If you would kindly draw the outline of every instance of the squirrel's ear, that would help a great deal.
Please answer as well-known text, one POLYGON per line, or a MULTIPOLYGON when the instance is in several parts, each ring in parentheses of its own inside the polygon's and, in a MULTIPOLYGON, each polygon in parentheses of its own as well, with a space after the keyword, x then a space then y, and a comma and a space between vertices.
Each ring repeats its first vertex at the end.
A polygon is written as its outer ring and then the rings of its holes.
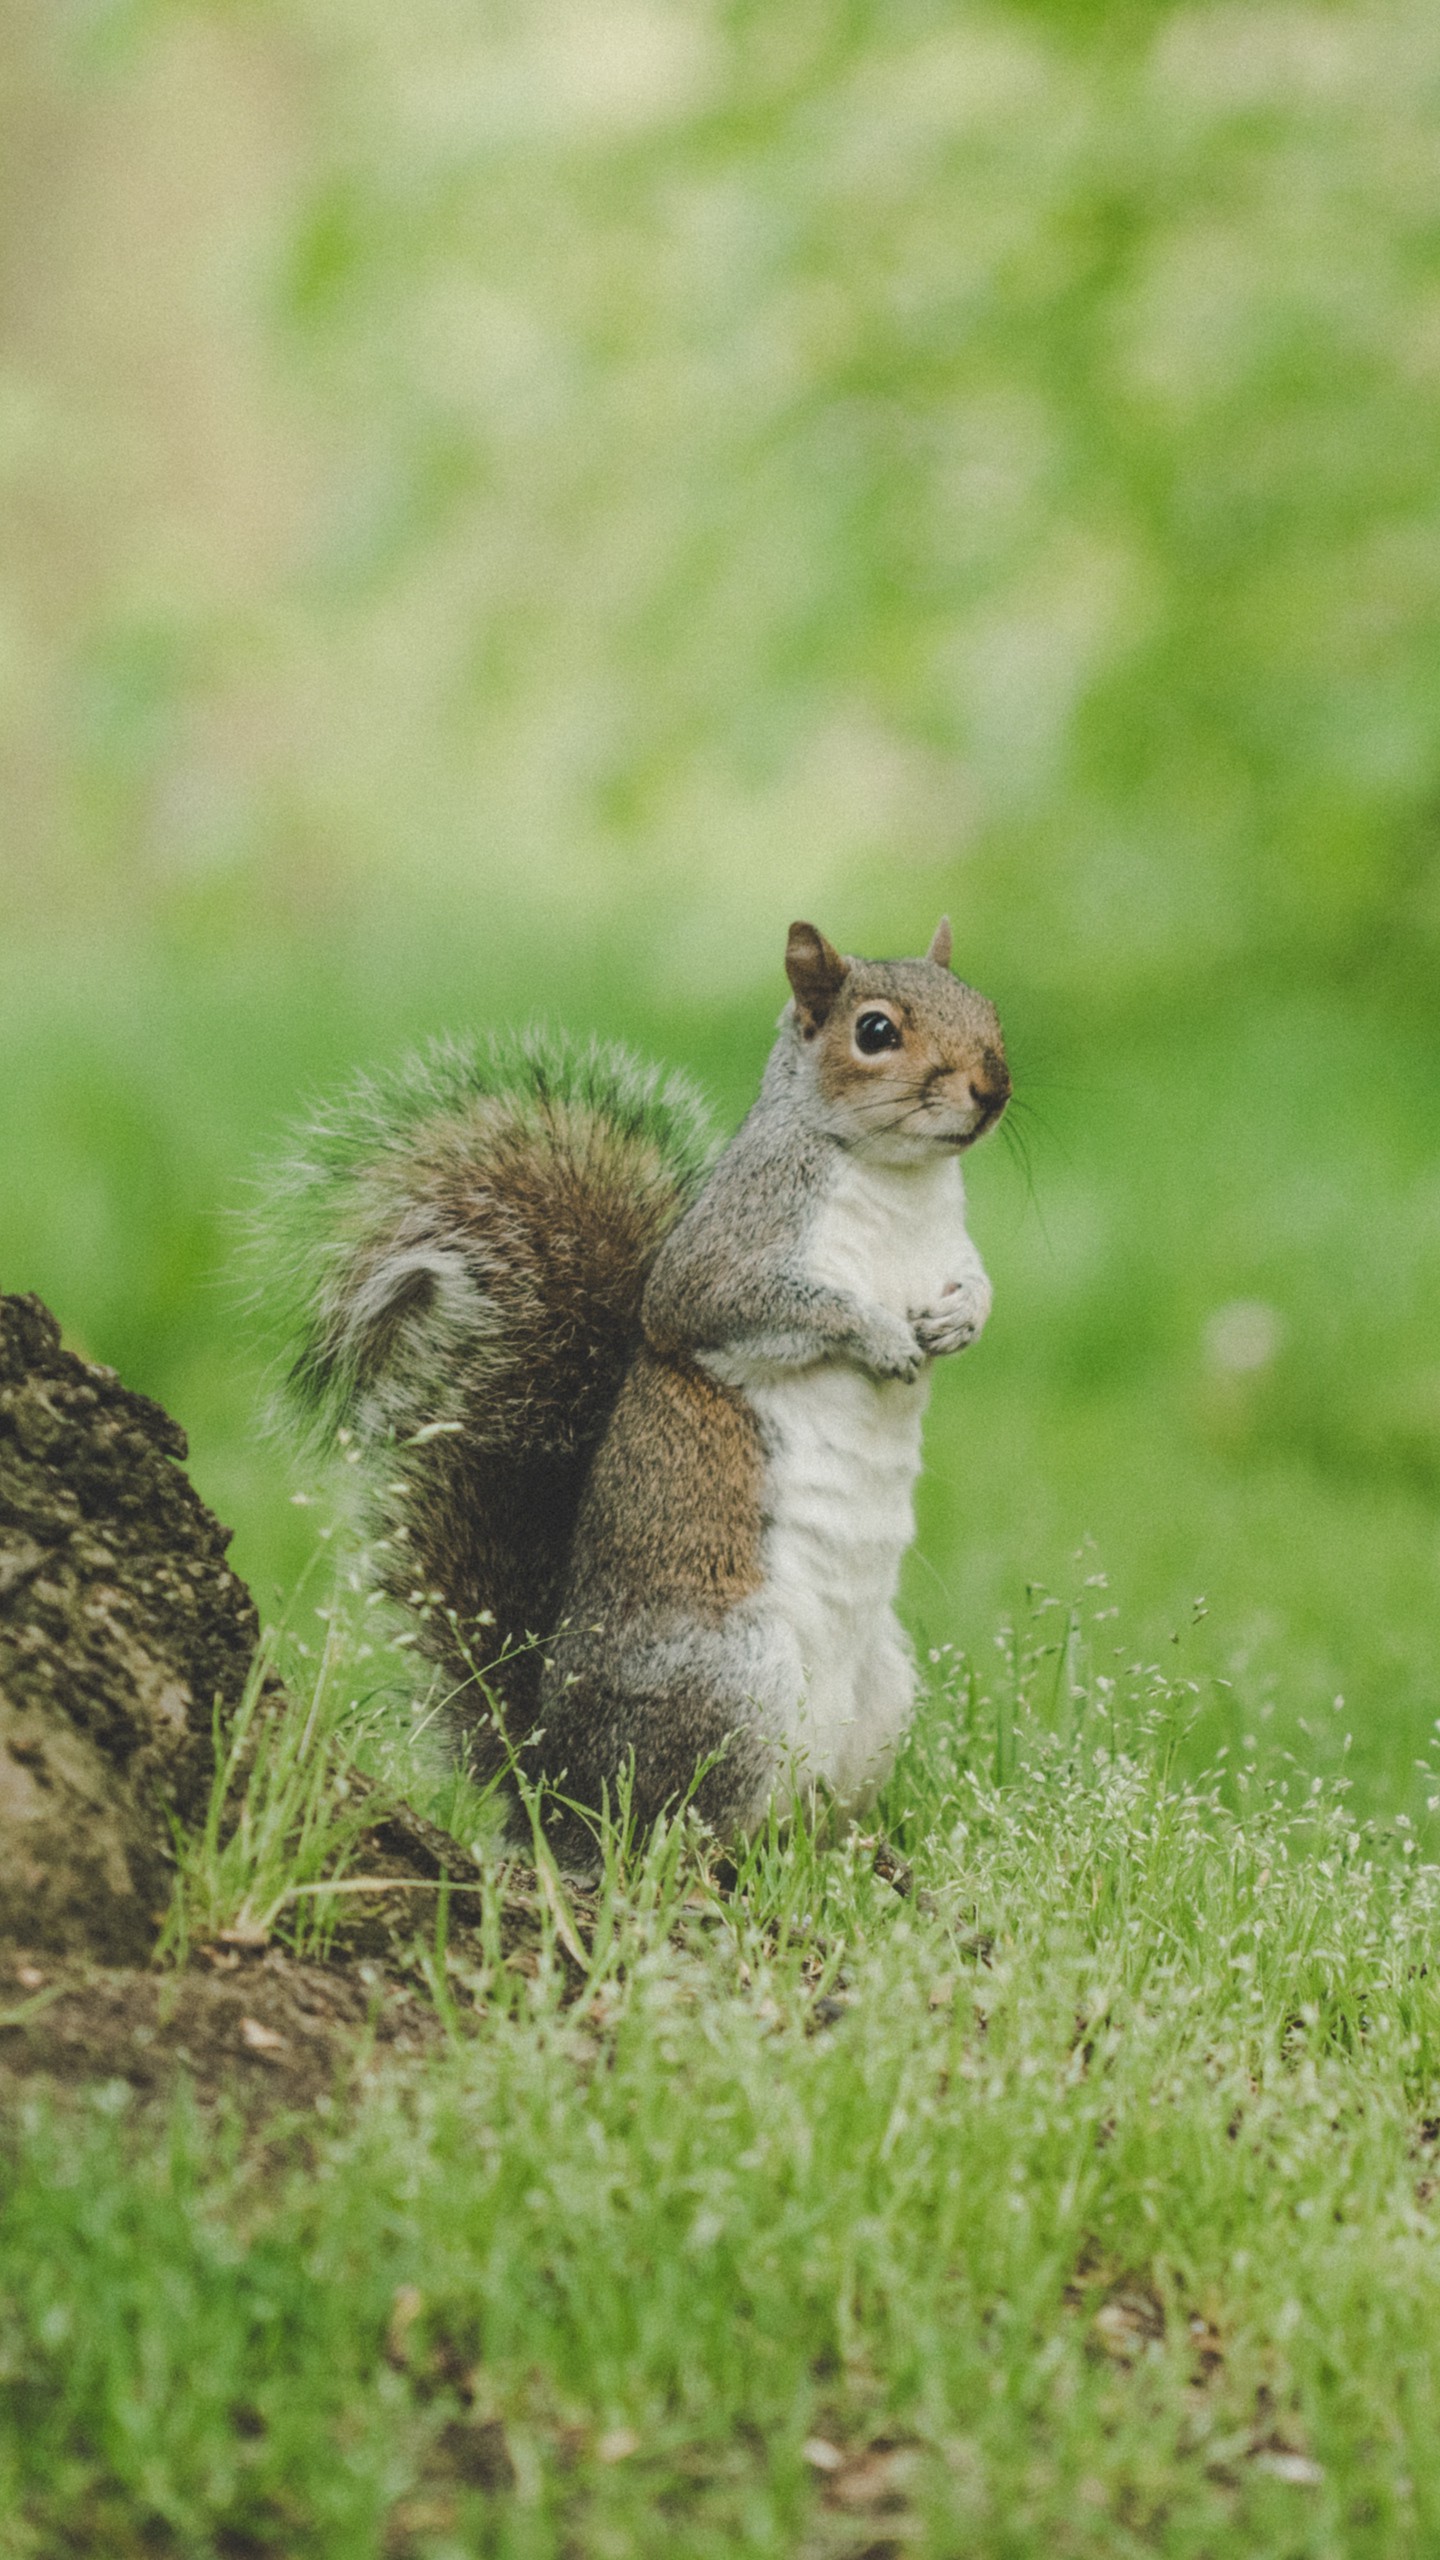
POLYGON ((846 974, 846 962, 821 933, 808 922, 795 922, 790 926, 785 957, 785 967, 805 1034, 809 1037, 823 1025, 846 974))
POLYGON ((949 915, 942 915, 926 955, 929 960, 948 972, 951 966, 952 948, 952 931, 949 915))

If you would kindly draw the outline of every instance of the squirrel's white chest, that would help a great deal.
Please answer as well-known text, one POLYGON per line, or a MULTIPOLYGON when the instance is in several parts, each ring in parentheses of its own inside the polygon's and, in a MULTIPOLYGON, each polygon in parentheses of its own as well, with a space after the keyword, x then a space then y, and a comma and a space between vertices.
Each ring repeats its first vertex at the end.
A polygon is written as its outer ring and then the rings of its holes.
MULTIPOLYGON (((765 1609, 786 1640, 770 1704, 807 1768, 849 1805, 860 1806, 882 1781, 910 1710, 914 1674, 892 1611, 901 1562, 913 1532, 913 1495, 929 1381, 879 1383, 848 1363, 827 1361, 750 1388, 767 1450, 765 1609)), ((805 1269, 817 1280, 903 1315, 930 1304, 975 1261, 964 1226, 964 1193, 958 1161, 909 1170, 845 1163, 810 1235, 805 1269)))
POLYGON ((906 1168, 872 1164, 845 1156, 809 1238, 805 1267, 812 1278, 903 1314, 931 1303, 974 1255, 965 1228, 965 1199, 960 1162, 952 1156, 906 1168))

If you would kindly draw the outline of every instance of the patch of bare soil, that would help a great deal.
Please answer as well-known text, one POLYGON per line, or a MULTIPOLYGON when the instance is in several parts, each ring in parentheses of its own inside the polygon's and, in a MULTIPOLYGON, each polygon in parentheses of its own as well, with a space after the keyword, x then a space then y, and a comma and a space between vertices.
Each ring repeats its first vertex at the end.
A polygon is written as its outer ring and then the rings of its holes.
MULTIPOLYGON (((421 2056, 479 2021, 469 1988, 484 1961, 478 1872, 446 1835, 402 1806, 378 1823, 363 1845, 370 1889, 350 1902, 323 1959, 300 1959, 276 1944, 203 1944, 183 1970, 111 1965, 39 1949, 0 1948, 0 2119, 24 2092, 68 2093, 100 2083, 126 2083, 140 2101, 167 2099, 183 2079, 203 2109, 231 2100, 254 2126, 273 2114, 316 2109, 349 2097, 378 2068, 421 2056), (412 1885, 435 1877, 459 1869, 447 1908, 444 2021, 434 1995, 434 1893, 417 1897, 412 1885)), ((499 1953, 508 1969, 534 1975, 545 1937, 543 1892, 530 1870, 516 1866, 505 1877, 498 1912, 499 1953)), ((587 1936, 593 1919, 589 1895, 571 1889, 570 1915, 587 1936)), ((573 1953, 560 1943, 559 1960, 580 1984, 579 1940, 573 1953)))
MULTIPOLYGON (((449 1836, 402 1804, 379 1819, 359 1845, 367 1889, 348 1901, 323 1958, 300 1959, 278 1944, 237 1941, 200 1945, 185 1969, 111 1965, 42 1949, 0 1947, 0 2120, 24 2093, 75 2094, 87 2086, 125 2084, 142 2103, 167 2100, 183 2080, 204 2110, 231 2102, 256 2131, 273 2115, 328 2110, 355 2093, 376 2070, 422 2056, 479 2021, 468 1987, 484 1962, 480 1873, 449 1836), (413 1889, 433 1883, 448 1876, 444 2021, 433 1996, 435 1895, 413 1889)), ((500 1958, 510 1970, 534 1975, 546 1936, 544 1891, 531 1870, 517 1864, 503 1877, 497 1917, 500 1958)), ((586 1938, 594 1921, 591 1895, 572 1885, 567 1896, 570 1919, 586 1938)), ((572 1949, 558 1942, 558 1958, 578 1987, 584 1977, 579 1938, 572 1949)))
POLYGON ((273 1948, 253 1958, 195 1964, 183 1972, 100 1966, 84 1958, 9 1953, 0 1969, 0 2112, 23 2091, 72 2091, 90 2083, 126 2084, 140 2100, 166 2097, 183 2077, 204 2106, 230 2097, 248 2117, 314 2109, 317 2102, 345 2097, 376 2060, 420 2055, 444 2032, 424 1991, 368 1962, 333 1965, 301 1962, 273 1948))

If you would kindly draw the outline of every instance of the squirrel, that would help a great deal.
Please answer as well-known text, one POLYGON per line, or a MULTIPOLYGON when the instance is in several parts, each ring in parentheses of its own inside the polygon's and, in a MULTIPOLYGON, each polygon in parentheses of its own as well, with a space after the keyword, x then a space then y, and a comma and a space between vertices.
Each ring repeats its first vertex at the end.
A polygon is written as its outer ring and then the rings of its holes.
POLYGON ((914 1659, 894 1612, 932 1363, 973 1343, 990 1314, 991 1286, 966 1228, 961 1158, 1001 1117, 1011 1090, 999 1020, 989 1000, 951 974, 951 926, 943 919, 924 957, 885 962, 843 956, 808 922, 791 926, 784 961, 791 991, 754 1106, 717 1157, 694 1089, 613 1049, 543 1037, 441 1044, 312 1118, 261 1219, 273 1297, 290 1300, 289 1404, 365 1470, 380 1587, 416 1615, 418 1643, 439 1671, 451 1733, 480 1776, 535 1780, 557 1840, 584 1845, 585 1818, 623 1795, 640 1825, 687 1802, 723 1837, 751 1834, 772 1806, 827 1795, 845 1816, 865 1812, 887 1775, 914 1704, 914 1659))

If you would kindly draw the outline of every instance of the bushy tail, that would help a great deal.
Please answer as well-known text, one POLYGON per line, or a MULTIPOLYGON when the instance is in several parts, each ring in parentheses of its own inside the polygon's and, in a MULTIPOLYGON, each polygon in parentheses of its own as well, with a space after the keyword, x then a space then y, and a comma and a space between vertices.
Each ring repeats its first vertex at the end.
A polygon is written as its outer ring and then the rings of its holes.
POLYGON ((297 1131, 294 1155, 267 1183, 255 1233, 264 1295, 286 1337, 283 1400, 315 1446, 345 1440, 365 1466, 378 1582, 419 1618, 420 1640, 464 1711, 463 1690, 476 1669, 501 1661, 491 1680, 512 1730, 533 1711, 541 1663, 533 1641, 554 1632, 580 1491, 636 1342, 644 1280, 663 1236, 697 1189, 712 1147, 707 1115, 693 1087, 614 1048, 531 1034, 507 1040, 439 1042, 384 1076, 364 1077, 297 1131))

